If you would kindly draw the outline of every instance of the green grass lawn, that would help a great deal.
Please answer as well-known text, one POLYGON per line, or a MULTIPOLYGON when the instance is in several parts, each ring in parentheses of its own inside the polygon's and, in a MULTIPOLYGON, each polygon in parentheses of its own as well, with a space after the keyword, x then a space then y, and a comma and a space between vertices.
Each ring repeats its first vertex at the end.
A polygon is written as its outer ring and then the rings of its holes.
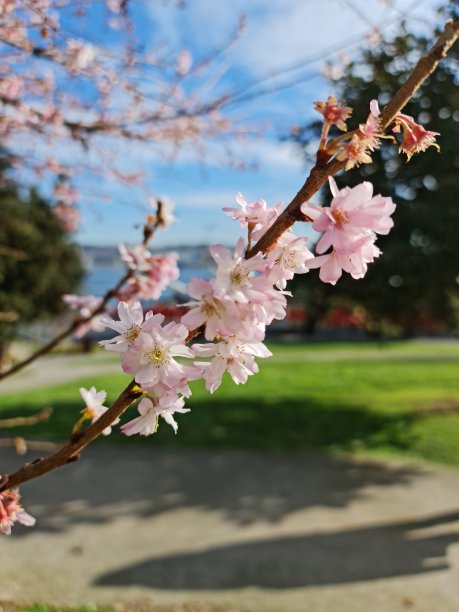
MULTIPOLYGON (((191 413, 177 416, 179 430, 177 437, 165 422, 161 422, 158 433, 150 438, 126 438, 117 432, 98 443, 150 444, 182 447, 186 446, 240 448, 263 450, 301 450, 318 449, 369 454, 401 455, 459 466, 459 344, 395 343, 379 349, 373 344, 352 344, 274 346, 275 358, 260 361, 260 373, 250 378, 246 386, 236 386, 227 378, 212 397, 205 391, 201 382, 193 383, 193 396, 188 402, 191 413)), ((56 408, 49 422, 13 430, 4 430, 3 435, 21 435, 29 439, 65 440, 82 407, 78 387, 93 385, 108 392, 109 400, 113 400, 130 379, 124 374, 98 376, 53 387, 0 396, 0 417, 32 414, 48 404, 56 408)), ((123 419, 132 418, 138 413, 132 407, 123 419)))

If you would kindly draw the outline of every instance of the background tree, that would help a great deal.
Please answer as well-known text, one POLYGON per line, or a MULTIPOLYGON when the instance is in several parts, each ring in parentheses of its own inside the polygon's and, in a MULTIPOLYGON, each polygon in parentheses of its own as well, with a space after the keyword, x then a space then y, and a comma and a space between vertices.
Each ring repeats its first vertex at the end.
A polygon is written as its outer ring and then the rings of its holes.
MULTIPOLYGON (((428 87, 422 87, 403 112, 414 117, 429 130, 440 132, 441 156, 432 148, 423 155, 416 155, 406 165, 391 142, 384 145, 373 157, 374 163, 339 177, 337 184, 353 186, 363 180, 371 180, 376 193, 391 195, 398 206, 394 216, 395 224, 389 239, 382 237, 379 243, 384 255, 370 266, 366 278, 357 282, 345 274, 335 286, 323 284, 316 275, 307 275, 306 302, 310 313, 309 332, 313 330, 316 319, 333 306, 362 307, 357 310, 368 331, 377 334, 387 331, 401 331, 408 335, 422 329, 445 331, 456 328, 459 293, 459 242, 457 238, 459 223, 459 153, 457 147, 459 140, 459 94, 457 87, 458 50, 457 45, 431 78, 428 87)), ((346 66, 342 77, 336 84, 336 95, 355 109, 350 124, 363 123, 368 113, 368 100, 377 99, 383 106, 406 77, 410 64, 428 47, 428 41, 422 36, 409 33, 402 27, 401 33, 391 41, 363 51, 357 59, 346 66)), ((306 143, 317 136, 322 123, 318 122, 302 127, 293 138, 307 152, 306 143)), ((297 277, 296 284, 302 283, 304 279, 297 277)))
POLYGON ((83 271, 78 249, 69 239, 69 235, 48 204, 34 190, 26 197, 21 197, 16 187, 5 185, 0 190, 0 202, 2 221, 0 225, 0 359, 4 357, 8 345, 16 334, 18 325, 53 316, 67 310, 61 298, 64 293, 73 292, 82 279, 83 271))

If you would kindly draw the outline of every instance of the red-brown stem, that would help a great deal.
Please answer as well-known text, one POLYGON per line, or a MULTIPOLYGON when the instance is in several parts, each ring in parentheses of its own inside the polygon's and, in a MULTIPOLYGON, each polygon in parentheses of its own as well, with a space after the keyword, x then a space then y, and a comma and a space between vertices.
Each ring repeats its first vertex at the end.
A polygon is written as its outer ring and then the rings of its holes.
MULTIPOLYGON (((53 455, 26 465, 10 475, 5 475, 0 483, 0 492, 42 475, 79 458, 79 451, 101 434, 104 429, 112 424, 143 393, 132 380, 111 407, 94 423, 85 429, 72 435, 68 443, 53 455)), ((421 58, 407 79, 383 110, 380 116, 381 131, 385 130, 419 87, 435 69, 439 61, 444 57, 459 35, 459 20, 447 22, 445 29, 429 52, 421 58)), ((301 204, 309 200, 320 188, 329 176, 333 176, 344 166, 344 162, 335 160, 330 161, 325 167, 314 166, 304 184, 286 209, 246 256, 251 257, 260 251, 265 252, 276 242, 280 235, 298 220, 305 220, 300 210, 301 204)), ((196 336, 202 328, 190 332, 188 340, 196 336)))
POLYGON ((325 121, 322 129, 321 138, 319 144, 318 150, 321 151, 325 148, 325 144, 327 139, 330 127, 330 123, 326 121, 325 121))

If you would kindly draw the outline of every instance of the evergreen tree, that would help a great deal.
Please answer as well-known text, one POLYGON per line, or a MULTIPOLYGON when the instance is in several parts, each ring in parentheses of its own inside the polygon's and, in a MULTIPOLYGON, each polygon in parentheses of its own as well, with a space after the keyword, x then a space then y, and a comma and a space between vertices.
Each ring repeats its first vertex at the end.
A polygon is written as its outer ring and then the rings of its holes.
POLYGON ((1 213, 0 236, 0 358, 5 355, 5 350, 16 334, 18 325, 57 315, 65 309, 62 299, 64 293, 73 292, 82 279, 83 271, 77 247, 71 243, 69 237, 47 203, 33 190, 27 198, 22 198, 15 187, 5 186, 0 189, 0 209, 1 213))

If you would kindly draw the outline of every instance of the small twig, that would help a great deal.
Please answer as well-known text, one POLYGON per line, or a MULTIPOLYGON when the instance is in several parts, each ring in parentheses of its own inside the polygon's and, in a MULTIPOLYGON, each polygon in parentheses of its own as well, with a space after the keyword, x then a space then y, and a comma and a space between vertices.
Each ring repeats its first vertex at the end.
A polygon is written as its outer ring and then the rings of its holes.
POLYGON ((45 421, 49 419, 53 411, 53 407, 44 407, 41 411, 34 415, 23 417, 16 417, 4 419, 0 419, 0 429, 5 428, 11 428, 32 425, 45 421))
POLYGON ((0 372, 0 381, 7 377, 12 375, 19 371, 40 357, 48 353, 63 340, 74 333, 81 325, 90 322, 96 316, 103 313, 108 303, 117 293, 130 277, 133 271, 129 270, 120 280, 115 287, 109 290, 104 296, 100 305, 87 317, 78 317, 60 333, 51 340, 29 356, 3 372, 0 372))
POLYGON ((0 448, 14 447, 18 455, 25 455, 28 451, 49 452, 55 451, 59 447, 59 444, 53 442, 25 440, 23 437, 15 437, 13 438, 0 438, 0 448))

